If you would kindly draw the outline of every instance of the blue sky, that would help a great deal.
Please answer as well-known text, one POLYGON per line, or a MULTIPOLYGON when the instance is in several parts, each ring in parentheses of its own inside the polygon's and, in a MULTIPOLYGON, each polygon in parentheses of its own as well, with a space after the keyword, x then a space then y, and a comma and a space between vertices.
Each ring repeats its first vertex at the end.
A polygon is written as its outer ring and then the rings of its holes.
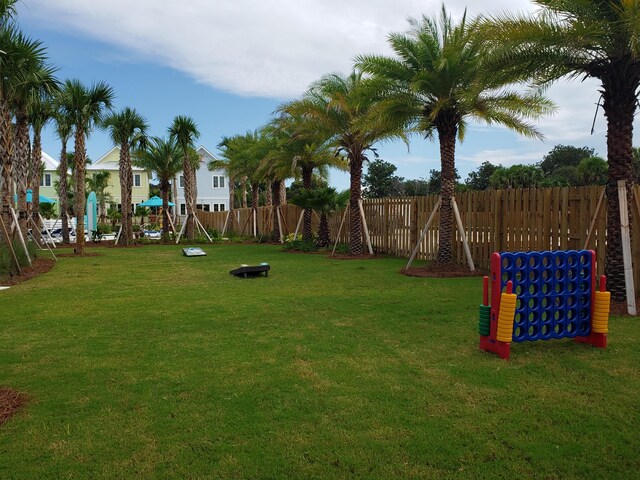
MULTIPOLYGON (((340 0, 261 0, 158 2, 154 0, 23 0, 19 8, 19 24, 27 34, 42 41, 47 47, 51 63, 58 67, 59 79, 77 78, 86 83, 105 81, 115 89, 117 110, 130 105, 148 118, 152 135, 164 135, 175 115, 190 115, 198 124, 202 135, 199 143, 215 153, 221 137, 256 129, 268 122, 272 113, 283 100, 298 97, 312 81, 329 72, 348 72, 353 56, 360 53, 389 53, 386 36, 389 32, 407 30, 406 17, 437 14, 441 2, 426 0, 352 0, 347 3, 340 0)), ((464 143, 457 146, 457 167, 463 179, 483 161, 506 165, 537 162, 558 143, 593 147, 602 156, 606 156, 605 125, 601 110, 594 136, 590 131, 598 95, 595 81, 558 83, 547 92, 558 105, 558 112, 537 125, 547 138, 544 142, 522 138, 498 126, 471 125, 464 143)), ((417 137, 412 140, 409 152, 403 143, 379 145, 380 157, 398 166, 397 174, 409 178, 427 177, 430 169, 440 169, 438 144, 417 137)), ((477 0, 470 3, 470 14, 534 10, 529 0, 477 0)), ((89 157, 96 160, 110 149, 111 145, 105 132, 98 130, 91 134, 87 146, 89 157)), ((44 134, 44 150, 57 159, 60 146, 49 127, 44 134)), ((339 188, 348 188, 348 176, 333 171, 330 183, 339 188)), ((446 7, 456 16, 461 15, 467 1, 449 0, 446 7)))

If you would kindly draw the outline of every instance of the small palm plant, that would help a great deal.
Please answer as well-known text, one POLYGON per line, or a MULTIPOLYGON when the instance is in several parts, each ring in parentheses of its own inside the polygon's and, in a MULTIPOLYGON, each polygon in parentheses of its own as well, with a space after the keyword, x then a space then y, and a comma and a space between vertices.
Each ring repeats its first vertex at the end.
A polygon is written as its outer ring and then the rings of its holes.
POLYGON ((317 246, 321 248, 327 248, 330 244, 330 234, 328 220, 328 215, 337 210, 345 208, 350 198, 350 191, 337 192, 334 188, 327 187, 314 190, 302 190, 299 195, 290 200, 290 202, 302 208, 316 211, 320 216, 320 221, 318 235, 317 246))

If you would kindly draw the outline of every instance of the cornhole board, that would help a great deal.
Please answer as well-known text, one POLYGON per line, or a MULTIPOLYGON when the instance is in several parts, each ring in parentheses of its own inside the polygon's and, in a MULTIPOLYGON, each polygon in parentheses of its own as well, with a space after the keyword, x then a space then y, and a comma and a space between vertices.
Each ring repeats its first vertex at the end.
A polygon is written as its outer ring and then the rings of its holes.
POLYGON ((263 275, 264 277, 268 277, 268 273, 270 269, 270 265, 266 263, 262 263, 262 264, 254 266, 242 265, 238 268, 230 271, 232 275, 243 278, 254 277, 263 275))
POLYGON ((182 251, 184 256, 191 257, 202 256, 206 256, 206 253, 199 247, 189 247, 187 248, 183 248, 182 251))

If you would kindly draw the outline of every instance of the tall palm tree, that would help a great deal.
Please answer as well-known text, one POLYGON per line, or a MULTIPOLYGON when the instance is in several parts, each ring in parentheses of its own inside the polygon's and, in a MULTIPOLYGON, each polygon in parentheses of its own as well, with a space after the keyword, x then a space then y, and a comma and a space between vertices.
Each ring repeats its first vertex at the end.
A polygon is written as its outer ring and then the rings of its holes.
POLYGON ((252 193, 252 219, 257 220, 257 209, 259 202, 259 191, 264 175, 264 171, 259 167, 269 151, 264 138, 264 134, 257 130, 247 132, 242 135, 238 134, 231 137, 226 137, 219 146, 226 161, 225 169, 231 179, 239 179, 250 184, 252 193))
POLYGON ((131 164, 131 151, 145 147, 148 125, 147 120, 134 109, 127 107, 119 112, 114 112, 102 119, 101 127, 107 130, 113 144, 120 147, 119 162, 119 172, 121 192, 122 218, 122 231, 119 242, 123 245, 129 245, 133 244, 132 202, 133 174, 131 164))
POLYGON ((347 77, 336 74, 326 75, 312 85, 301 99, 285 103, 279 108, 279 112, 303 119, 296 128, 296 135, 311 136, 314 131, 327 136, 331 145, 336 153, 344 153, 349 162, 350 174, 350 239, 349 254, 354 255, 363 254, 362 237, 362 225, 359 210, 359 203, 362 197, 362 169, 369 150, 375 153, 374 146, 376 142, 394 137, 403 136, 402 132, 397 126, 390 123, 374 122, 373 117, 378 100, 371 92, 367 82, 357 70, 347 77))
MULTIPOLYGON (((300 133, 296 133, 299 124, 306 121, 302 118, 285 114, 279 117, 275 123, 275 127, 279 130, 284 139, 280 148, 281 152, 281 161, 288 163, 297 178, 301 178, 304 190, 311 191, 314 172, 320 169, 324 173, 330 166, 342 170, 348 170, 349 166, 347 160, 341 155, 336 155, 328 142, 329 138, 325 136, 321 136, 321 132, 304 130, 300 133)), ((312 238, 312 208, 305 208, 303 219, 303 240, 310 242, 312 238)))
POLYGON ((2 164, 2 181, 1 203, 7 208, 3 208, 4 219, 8 221, 8 207, 13 203, 13 187, 16 180, 19 200, 20 224, 22 230, 26 229, 26 192, 29 146, 28 119, 26 109, 30 99, 38 93, 54 84, 53 69, 46 64, 46 51, 41 42, 30 39, 0 16, 0 157, 2 164), (16 118, 17 129, 12 124, 12 116, 16 118), (16 148, 16 139, 19 139, 20 150, 16 148))
POLYGON ((195 215, 197 196, 196 170, 199 163, 199 157, 191 154, 191 150, 195 147, 195 141, 199 138, 200 134, 197 125, 193 119, 187 116, 176 116, 172 124, 169 128, 169 135, 179 146, 182 152, 186 217, 186 237, 192 241, 195 237, 196 228, 195 219, 195 215))
POLYGON ((60 92, 56 95, 55 104, 55 110, 53 118, 55 125, 55 133, 61 143, 60 159, 58 169, 58 175, 59 177, 58 184, 62 235, 64 243, 69 243, 69 228, 67 215, 69 208, 67 174, 69 169, 67 159, 67 144, 73 133, 73 120, 71 116, 62 111, 60 104, 60 96, 65 94, 60 92))
POLYGON ((29 106, 29 116, 33 133, 33 147, 31 157, 29 185, 32 190, 32 202, 31 206, 32 218, 36 225, 39 225, 39 205, 40 181, 42 174, 42 130, 47 123, 52 119, 54 112, 54 107, 52 101, 52 96, 48 95, 44 97, 40 97, 29 106))
POLYGON ((439 137, 441 168, 441 207, 440 212, 438 262, 452 262, 453 220, 452 198, 455 184, 455 156, 456 138, 463 140, 468 120, 475 120, 489 124, 498 123, 526 136, 537 138, 542 136, 529 121, 553 110, 553 103, 536 93, 524 93, 504 88, 514 80, 494 69, 488 70, 489 46, 477 33, 477 22, 467 22, 465 13, 459 23, 454 24, 443 4, 439 18, 410 19, 411 28, 407 34, 391 33, 388 40, 396 56, 392 58, 378 55, 358 56, 355 63, 358 67, 374 76, 383 98, 378 107, 379 122, 400 123, 408 132, 418 132, 429 138, 439 137))
POLYGON ((495 68, 508 68, 525 78, 534 78, 542 86, 561 78, 594 78, 600 81, 601 102, 607 122, 607 140, 608 180, 606 188, 607 202, 607 235, 605 269, 607 284, 615 300, 621 301, 626 299, 619 204, 617 184, 620 179, 626 182, 628 198, 630 202, 634 184, 632 145, 634 116, 636 112, 640 82, 640 3, 636 0, 583 0, 571 2, 560 0, 533 0, 542 9, 534 16, 519 16, 503 15, 492 19, 485 24, 485 36, 495 42, 497 51, 495 68))
POLYGON ((98 216, 100 224, 106 222, 106 203, 112 201, 111 194, 105 191, 109 187, 110 171, 101 171, 93 173, 91 177, 86 179, 86 186, 89 191, 93 191, 96 195, 96 199, 98 204, 98 216))
POLYGON ((183 154, 181 149, 174 140, 157 137, 152 137, 146 146, 135 153, 133 160, 134 165, 145 169, 154 172, 159 181, 159 183, 163 206, 163 237, 167 238, 169 234, 169 191, 171 186, 171 182, 174 178, 183 168, 183 154))
POLYGON ((112 108, 114 94, 112 88, 103 82, 97 82, 88 88, 76 79, 68 80, 64 83, 61 99, 61 108, 64 113, 71 116, 74 128, 74 170, 76 191, 74 196, 76 224, 76 245, 75 252, 78 256, 83 254, 85 241, 84 234, 85 186, 85 169, 87 156, 86 151, 86 139, 90 134, 94 126, 100 122, 105 111, 112 108))
MULTIPOLYGON (((22 72, 19 81, 14 84, 11 90, 10 104, 14 113, 15 121, 14 148, 14 176, 18 199, 19 224, 25 237, 28 229, 28 208, 26 200, 26 193, 29 186, 31 159, 31 147, 29 131, 30 120, 29 115, 32 104, 39 102, 42 97, 51 95, 57 86, 57 81, 54 76, 55 68, 46 64, 46 51, 41 47, 38 51, 31 51, 25 56, 21 57, 19 65, 22 72)), ((39 165, 35 174, 39 176, 40 169, 39 165)))
POLYGON ((235 187, 236 180, 231 169, 229 168, 232 161, 231 158, 233 155, 233 150, 231 137, 224 136, 218 145, 218 148, 221 152, 221 158, 212 160, 207 164, 207 168, 211 171, 216 170, 224 170, 228 177, 229 195, 229 214, 230 224, 226 226, 230 232, 235 231, 236 224, 235 209, 235 187))

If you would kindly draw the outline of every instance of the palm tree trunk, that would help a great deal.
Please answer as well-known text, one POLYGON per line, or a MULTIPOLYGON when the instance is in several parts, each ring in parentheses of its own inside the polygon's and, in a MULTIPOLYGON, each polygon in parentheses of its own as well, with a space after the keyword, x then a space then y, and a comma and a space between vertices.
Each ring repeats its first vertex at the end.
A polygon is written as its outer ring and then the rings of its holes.
MULTIPOLYGON (((619 203, 617 185, 618 180, 626 181, 628 203, 632 201, 634 184, 632 144, 633 136, 633 121, 636 108, 636 100, 635 93, 637 86, 635 81, 629 81, 623 73, 622 78, 613 75, 609 78, 603 79, 603 107, 607 121, 607 152, 609 167, 609 178, 606 186, 607 204, 607 231, 605 265, 605 273, 607 277, 607 287, 611 291, 612 299, 616 301, 624 301, 626 298, 619 203)), ((629 208, 628 222, 631 227, 632 221, 631 208, 629 208)))
POLYGON ((186 153, 183 162, 184 188, 187 218, 186 219, 186 228, 185 235, 190 240, 194 240, 196 228, 195 225, 195 195, 194 191, 195 185, 194 171, 186 153))
POLYGON ((132 173, 129 143, 122 143, 119 158, 119 171, 121 191, 122 216, 121 219, 122 224, 121 245, 131 245, 133 242, 132 215, 131 210, 131 202, 133 182, 132 173))
POLYGON ((241 181, 242 185, 242 208, 248 208, 247 195, 247 178, 248 177, 244 176, 241 181))
MULTIPOLYGON (((13 182, 13 176, 12 169, 13 165, 14 133, 9 110, 4 101, 0 101, 0 158, 2 170, 2 186, 0 194, 0 201, 2 208, 1 214, 3 221, 7 227, 10 225, 11 217, 9 208, 14 204, 12 188, 13 182)), ((12 239, 5 239, 6 243, 11 242, 12 239)), ((0 235, 5 235, 1 232, 0 235)))
POLYGON ((361 183, 362 175, 363 159, 360 150, 350 154, 349 160, 350 164, 350 196, 349 209, 350 229, 349 252, 350 256, 358 256, 363 254, 362 231, 362 224, 359 207, 359 202, 361 198, 362 188, 361 183))
POLYGON ((18 211, 18 223, 24 237, 27 238, 28 222, 28 214, 26 197, 28 177, 29 153, 29 128, 27 116, 23 114, 18 114, 16 120, 16 132, 15 137, 16 147, 14 151, 14 177, 16 186, 18 201, 17 207, 18 211))
MULTIPOLYGON (((30 179, 29 183, 30 183, 32 191, 31 216, 32 216, 33 224, 40 225, 39 218, 39 211, 40 181, 42 174, 42 155, 41 132, 42 131, 34 129, 33 148, 31 154, 30 179)), ((39 241, 41 237, 39 227, 38 230, 34 228, 33 233, 39 241)))
POLYGON ((281 206, 282 205, 286 205, 287 203, 287 198, 285 182, 280 182, 278 194, 280 199, 279 201, 281 206))
MULTIPOLYGON (((313 238, 312 227, 312 209, 305 209, 303 216, 303 225, 302 238, 304 242, 312 242, 313 238)), ((312 190, 312 182, 313 168, 303 164, 302 169, 302 176, 303 188, 308 191, 312 190)))
POLYGON ((447 263, 453 260, 452 252, 453 246, 453 219, 452 198, 454 193, 455 179, 455 146, 457 129, 455 125, 445 125, 438 128, 441 162, 441 199, 439 233, 439 245, 437 257, 437 262, 442 263, 447 263))
POLYGON ((160 181, 160 186, 162 201, 163 217, 162 234, 163 238, 168 239, 170 230, 169 227, 169 205, 168 207, 169 199, 169 179, 164 179, 160 181))
POLYGON ((59 175, 59 192, 60 212, 63 243, 69 243, 69 228, 67 216, 68 210, 68 197, 67 174, 68 167, 67 164, 67 146, 66 141, 62 141, 61 154, 60 152, 59 175))
POLYGON ((321 248, 327 248, 330 244, 330 233, 327 215, 325 211, 321 212, 319 228, 317 245, 321 248))
POLYGON ((74 161, 75 167, 75 189, 74 200, 75 206, 74 211, 76 219, 76 246, 74 250, 76 255, 82 255, 84 252, 85 238, 85 230, 84 225, 86 197, 85 196, 85 180, 86 152, 84 128, 80 125, 76 125, 74 161))

